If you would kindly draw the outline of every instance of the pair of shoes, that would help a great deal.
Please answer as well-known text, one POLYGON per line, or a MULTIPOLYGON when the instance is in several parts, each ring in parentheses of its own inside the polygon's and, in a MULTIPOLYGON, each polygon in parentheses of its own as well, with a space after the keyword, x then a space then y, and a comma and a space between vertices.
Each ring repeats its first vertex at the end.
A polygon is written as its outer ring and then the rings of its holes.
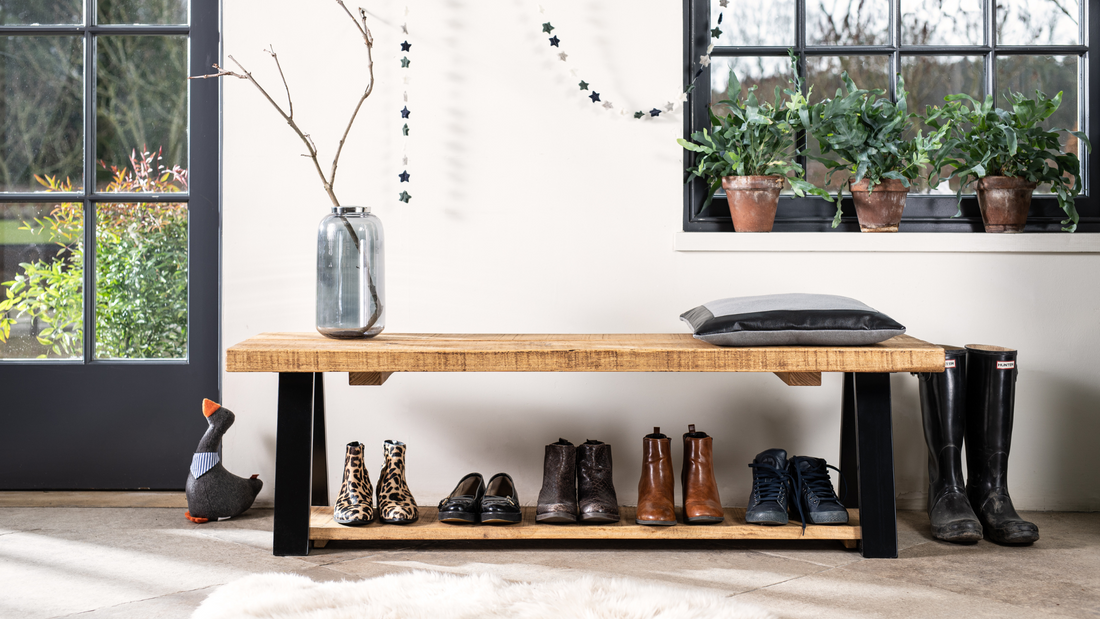
MULTIPOLYGON (((418 508, 405 480, 405 444, 387 439, 384 443, 384 463, 380 473, 376 496, 379 520, 385 524, 410 524, 416 522, 419 516, 418 508)), ((333 509, 333 519, 339 524, 350 526, 361 526, 373 522, 376 514, 373 501, 375 493, 364 465, 363 446, 359 441, 347 444, 343 477, 339 494, 333 509)))
POLYGON ((487 486, 480 472, 469 474, 462 478, 451 494, 439 503, 438 521, 454 524, 515 524, 521 521, 522 515, 516 487, 511 477, 505 473, 499 473, 490 478, 487 486))
POLYGON ((808 524, 847 524, 848 514, 835 492, 827 469, 838 470, 823 459, 806 456, 795 456, 788 460, 786 451, 782 449, 769 449, 758 454, 748 466, 753 469, 753 484, 746 511, 746 522, 751 524, 772 525, 786 525, 789 521, 788 513, 794 508, 798 511, 803 528, 808 524))
POLYGON ((612 478, 612 460, 611 445, 590 439, 577 447, 562 437, 555 443, 546 446, 544 460, 544 480, 538 499, 535 522, 555 524, 582 522, 589 523, 603 523, 618 522, 620 518, 617 499, 612 478))
MULTIPOLYGON (((713 524, 724 521, 724 515, 713 470, 712 438, 705 433, 696 431, 693 423, 683 436, 684 452, 681 479, 684 520, 689 524, 713 524)), ((674 480, 671 461, 670 438, 660 432, 660 427, 655 427, 654 432, 643 438, 642 472, 638 489, 638 503, 635 522, 641 525, 676 525, 674 505, 674 480)))
POLYGON ((1030 544, 1039 539, 1038 526, 1019 517, 1007 490, 1007 464, 1013 423, 1017 351, 993 346, 969 345, 965 348, 945 346, 945 371, 941 373, 920 373, 920 394, 925 436, 929 452, 929 513, 932 535, 938 539, 955 543, 973 543, 985 536, 1000 544, 1030 544), (968 478, 964 490, 960 454, 965 443, 968 478))

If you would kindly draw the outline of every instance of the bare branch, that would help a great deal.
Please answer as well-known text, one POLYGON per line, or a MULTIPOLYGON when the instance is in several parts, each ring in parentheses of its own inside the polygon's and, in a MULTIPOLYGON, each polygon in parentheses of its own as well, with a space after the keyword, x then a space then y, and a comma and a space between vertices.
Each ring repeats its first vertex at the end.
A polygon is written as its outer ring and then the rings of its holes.
POLYGON ((364 92, 353 111, 344 132, 339 141, 332 165, 328 182, 330 186, 334 184, 340 156, 348 135, 360 109, 367 98, 371 95, 375 82, 373 70, 373 59, 372 52, 374 40, 369 28, 366 24, 366 12, 361 7, 359 10, 361 22, 351 13, 342 0, 336 0, 356 25, 362 35, 367 49, 369 82, 364 92))
POLYGON ((225 70, 216 63, 211 66, 218 71, 215 73, 188 77, 188 79, 205 79, 229 76, 241 79, 249 79, 245 76, 232 71, 225 70))
POLYGON ((289 117, 293 118, 293 105, 292 100, 287 82, 277 55, 274 51, 272 45, 269 45, 269 49, 265 50, 271 55, 275 62, 284 86, 288 99, 289 113, 289 117))

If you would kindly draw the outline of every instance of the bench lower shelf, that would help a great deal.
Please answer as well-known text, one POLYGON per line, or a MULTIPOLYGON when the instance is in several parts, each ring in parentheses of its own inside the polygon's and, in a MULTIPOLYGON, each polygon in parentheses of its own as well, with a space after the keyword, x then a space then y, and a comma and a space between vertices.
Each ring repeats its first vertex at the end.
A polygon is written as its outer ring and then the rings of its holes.
POLYGON ((669 526, 639 525, 635 523, 635 507, 620 506, 621 519, 619 523, 586 525, 582 524, 560 525, 536 524, 534 507, 523 507, 523 522, 512 525, 457 525, 441 523, 437 519, 437 508, 420 507, 420 520, 410 525, 386 525, 375 522, 368 525, 355 527, 334 523, 331 507, 312 507, 308 537, 320 548, 332 540, 438 540, 555 539, 715 540, 744 539, 840 540, 846 547, 854 548, 861 535, 858 510, 849 510, 849 523, 845 525, 808 525, 804 534, 798 521, 782 526, 766 526, 745 524, 745 510, 741 508, 725 508, 725 522, 708 525, 690 525, 680 524, 669 526))

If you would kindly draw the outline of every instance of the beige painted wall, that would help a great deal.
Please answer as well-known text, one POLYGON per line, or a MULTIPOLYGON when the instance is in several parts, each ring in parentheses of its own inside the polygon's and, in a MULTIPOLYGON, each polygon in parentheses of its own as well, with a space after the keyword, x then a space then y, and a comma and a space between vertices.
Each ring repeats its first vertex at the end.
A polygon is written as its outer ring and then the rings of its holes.
MULTIPOLYGON (((899 319, 917 337, 941 343, 990 343, 1018 348, 1020 370, 1010 488, 1020 509, 1100 510, 1100 475, 1097 362, 1100 256, 1093 254, 824 253, 674 252, 673 235, 682 227, 681 116, 641 122, 608 114, 578 93, 567 63, 609 100, 639 110, 665 102, 681 88, 681 4, 546 0, 546 17, 533 1, 418 0, 409 16, 410 185, 400 186, 402 88, 398 48, 404 3, 373 2, 377 86, 347 144, 336 186, 344 205, 370 205, 386 226, 388 332, 681 332, 680 312, 716 297, 779 292, 818 292, 853 296, 899 319), (557 61, 539 28, 548 19, 557 27, 570 63, 557 61), (414 197, 408 206, 395 199, 405 186, 414 197)), ((330 488, 338 486, 344 444, 355 439, 368 445, 368 467, 376 478, 384 438, 408 442, 409 485, 422 505, 434 505, 468 471, 512 473, 525 503, 534 504, 540 485, 542 446, 563 436, 577 443, 591 437, 613 444, 620 501, 636 499, 641 437, 657 424, 676 437, 691 423, 714 436, 718 479, 724 503, 743 505, 751 483, 747 462, 764 448, 783 447, 792 453, 838 459, 840 375, 826 375, 820 388, 787 388, 773 375, 398 375, 381 388, 349 387, 342 373, 327 376, 330 488)), ((330 206, 297 139, 246 82, 224 83, 223 346, 261 332, 313 330, 315 227, 330 206)), ((330 0, 232 0, 224 6, 224 46, 276 94, 281 89, 264 47, 274 44, 294 94, 296 116, 328 158, 365 81, 363 48, 348 18, 330 0)), ((237 413, 237 424, 225 439, 225 464, 239 474, 259 473, 266 483, 261 500, 271 500, 274 484, 276 376, 223 373, 223 403, 237 413)), ((898 505, 918 509, 925 501, 925 456, 915 378, 892 377, 898 505)))

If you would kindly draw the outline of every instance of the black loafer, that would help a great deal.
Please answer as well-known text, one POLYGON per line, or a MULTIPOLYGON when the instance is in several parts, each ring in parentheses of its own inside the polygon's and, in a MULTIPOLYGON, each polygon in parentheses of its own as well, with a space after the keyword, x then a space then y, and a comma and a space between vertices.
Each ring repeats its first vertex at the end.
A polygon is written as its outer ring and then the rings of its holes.
POLYGON ((462 478, 451 494, 440 502, 439 507, 438 520, 445 523, 466 524, 472 524, 478 522, 486 487, 482 474, 474 472, 469 474, 462 478))
POLYGON ((512 479, 507 473, 498 473, 490 479, 481 503, 480 520, 482 524, 512 524, 519 523, 522 519, 522 514, 517 493, 512 479))

